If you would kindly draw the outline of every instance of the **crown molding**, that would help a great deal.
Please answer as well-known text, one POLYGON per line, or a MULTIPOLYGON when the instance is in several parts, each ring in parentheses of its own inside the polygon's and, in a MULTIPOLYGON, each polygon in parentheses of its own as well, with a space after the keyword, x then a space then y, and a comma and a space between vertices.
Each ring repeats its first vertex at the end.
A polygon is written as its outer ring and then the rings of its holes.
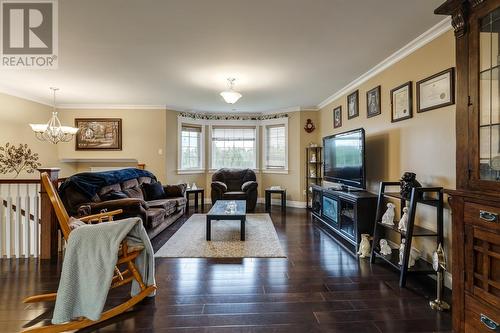
POLYGON ((15 97, 29 101, 44 105, 44 106, 48 106, 52 107, 52 104, 46 100, 40 99, 19 91, 15 89, 9 88, 2 85, 0 85, 0 93, 15 97))
MULTIPOLYGON (((122 109, 139 110, 160 110, 171 109, 164 105, 132 105, 110 104, 58 104, 57 107, 59 109, 103 109, 110 110, 114 109, 118 110, 122 109)), ((176 111, 178 110, 173 110, 176 111)))
POLYGON ((451 22, 451 18, 447 17, 420 35, 397 51, 392 54, 384 60, 376 65, 372 68, 323 101, 318 106, 319 109, 323 108, 349 92, 358 86, 367 81, 391 66, 443 34, 452 29, 451 22))

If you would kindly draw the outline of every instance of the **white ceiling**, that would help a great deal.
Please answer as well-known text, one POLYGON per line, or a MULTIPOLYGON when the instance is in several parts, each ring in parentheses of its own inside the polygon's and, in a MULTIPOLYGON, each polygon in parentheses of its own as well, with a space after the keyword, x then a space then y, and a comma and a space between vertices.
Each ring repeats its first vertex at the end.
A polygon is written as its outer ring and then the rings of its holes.
POLYGON ((60 0, 59 5, 59 70, 0 70, 0 86, 5 91, 15 91, 19 94, 50 103, 50 86, 59 87, 58 104, 163 105, 180 110, 219 112, 258 112, 296 107, 315 107, 331 95, 443 19, 432 11, 444 0, 177 0, 60 0), (227 76, 237 77, 236 88, 244 97, 233 106, 226 104, 218 94, 226 88, 227 76))

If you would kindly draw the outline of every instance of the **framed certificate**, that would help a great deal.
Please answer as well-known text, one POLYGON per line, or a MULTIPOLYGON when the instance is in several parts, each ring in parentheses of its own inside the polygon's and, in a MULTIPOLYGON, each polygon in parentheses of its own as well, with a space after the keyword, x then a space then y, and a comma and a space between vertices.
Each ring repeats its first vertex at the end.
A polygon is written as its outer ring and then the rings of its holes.
POLYGON ((409 81, 391 90, 391 118, 393 122, 401 121, 407 119, 412 118, 413 114, 413 110, 412 109, 413 105, 412 96, 412 83, 413 82, 409 81))
POLYGON ((416 86, 417 90, 417 112, 423 112, 435 109, 454 104, 455 103, 454 84, 454 68, 450 68, 417 82, 416 86))

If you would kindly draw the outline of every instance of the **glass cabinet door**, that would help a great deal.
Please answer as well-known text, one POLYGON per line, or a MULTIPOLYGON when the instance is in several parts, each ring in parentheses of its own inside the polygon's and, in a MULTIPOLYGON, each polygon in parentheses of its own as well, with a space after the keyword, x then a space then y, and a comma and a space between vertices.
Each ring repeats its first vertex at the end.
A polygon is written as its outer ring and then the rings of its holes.
POLYGON ((480 20, 479 43, 479 96, 480 100, 479 115, 479 175, 481 180, 492 181, 500 181, 500 96, 499 73, 500 56, 499 53, 500 29, 500 8, 497 9, 485 16, 480 20))
POLYGON ((339 212, 338 201, 335 199, 323 195, 323 209, 322 213, 323 217, 326 217, 326 220, 332 227, 337 228, 339 223, 338 218, 339 212))

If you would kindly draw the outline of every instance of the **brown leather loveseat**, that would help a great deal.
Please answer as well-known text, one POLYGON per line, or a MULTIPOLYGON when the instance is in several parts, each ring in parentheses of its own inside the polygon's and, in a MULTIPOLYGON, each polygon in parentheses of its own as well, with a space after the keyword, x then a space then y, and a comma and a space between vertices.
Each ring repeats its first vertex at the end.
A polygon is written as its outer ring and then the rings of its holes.
POLYGON ((109 210, 122 209, 124 213, 117 216, 117 218, 137 217, 141 218, 150 238, 154 237, 184 214, 187 201, 185 197, 186 184, 174 185, 161 185, 153 174, 143 170, 135 169, 124 169, 122 170, 92 173, 88 172, 74 175, 61 184, 59 190, 61 198, 70 216, 79 216, 98 213, 103 210, 109 210))
POLYGON ((253 211, 256 206, 258 194, 257 192, 258 184, 256 181, 256 176, 254 171, 250 169, 233 169, 223 168, 216 171, 212 176, 211 191, 211 196, 212 204, 219 200, 246 200, 247 204, 247 211, 253 211))

